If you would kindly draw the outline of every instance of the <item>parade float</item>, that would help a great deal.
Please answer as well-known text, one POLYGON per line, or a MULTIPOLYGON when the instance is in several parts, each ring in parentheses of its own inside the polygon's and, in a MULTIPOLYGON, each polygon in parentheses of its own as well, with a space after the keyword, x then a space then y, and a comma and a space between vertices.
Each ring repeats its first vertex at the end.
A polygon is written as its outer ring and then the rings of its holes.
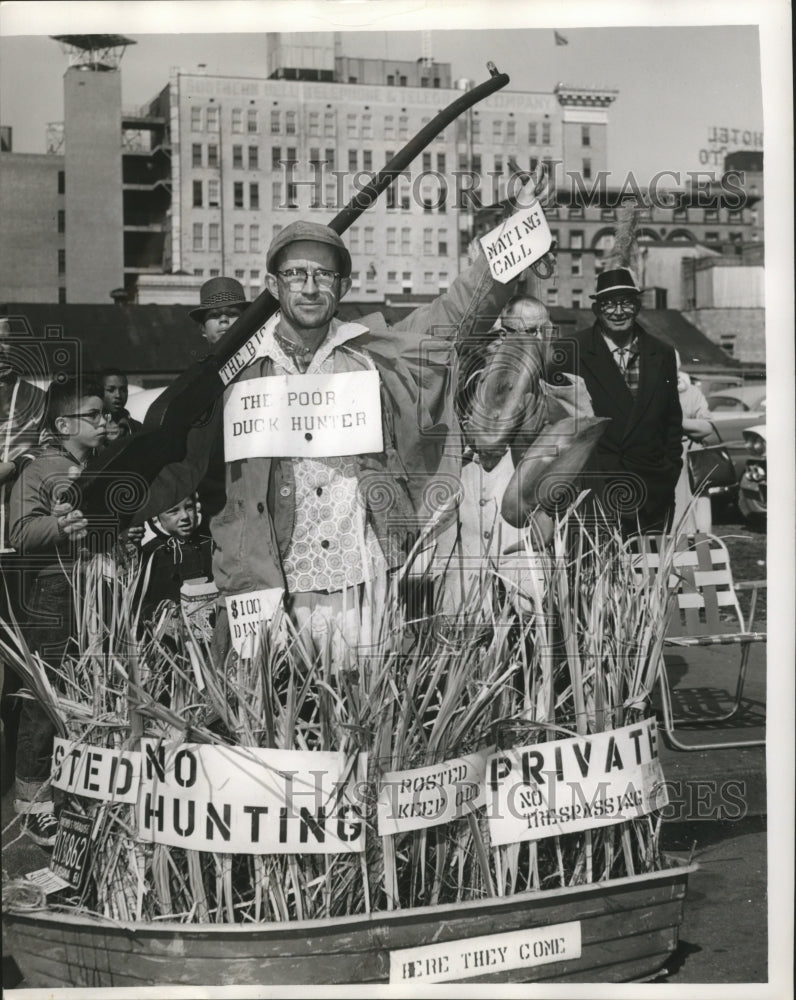
MULTIPOLYGON (((341 651, 332 638, 317 654, 308 652, 279 608, 263 626, 263 608, 229 599, 233 649, 222 665, 212 662, 207 614, 215 599, 211 587, 188 587, 179 606, 166 605, 145 625, 140 614, 141 564, 114 551, 88 556, 75 569, 78 650, 49 674, 14 622, 0 634, 0 656, 17 671, 57 725, 51 784, 59 801, 59 831, 49 867, 3 884, 4 943, 30 987, 106 987, 474 982, 619 982, 653 977, 676 946, 690 866, 675 864, 660 851, 661 810, 667 800, 649 697, 657 676, 670 600, 666 542, 657 574, 641 573, 619 530, 587 516, 575 483, 598 437, 601 421, 573 406, 567 387, 540 387, 541 350, 506 339, 484 371, 468 439, 487 467, 523 431, 529 446, 503 499, 504 517, 527 526, 516 552, 463 575, 454 547, 442 568, 432 559, 418 572, 414 557, 378 593, 375 580, 362 610, 361 643, 341 651), (406 593, 427 595, 418 607, 406 593)), ((106 466, 82 495, 85 507, 107 508, 96 495, 136 453, 141 476, 152 476, 154 437, 175 441, 219 389, 212 379, 263 319, 247 312, 229 332, 217 358, 164 395, 140 442, 109 448, 106 466)), ((460 497, 446 496, 416 542, 420 552, 455 513, 460 497)))

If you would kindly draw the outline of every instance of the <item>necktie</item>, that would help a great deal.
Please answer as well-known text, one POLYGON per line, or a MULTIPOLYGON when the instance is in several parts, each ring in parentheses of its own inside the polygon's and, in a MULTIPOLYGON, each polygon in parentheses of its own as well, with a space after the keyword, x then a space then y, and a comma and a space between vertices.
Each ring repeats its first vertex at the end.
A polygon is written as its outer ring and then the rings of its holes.
POLYGON ((624 376, 627 371, 627 369, 629 350, 628 346, 621 348, 616 348, 615 352, 620 370, 624 376))

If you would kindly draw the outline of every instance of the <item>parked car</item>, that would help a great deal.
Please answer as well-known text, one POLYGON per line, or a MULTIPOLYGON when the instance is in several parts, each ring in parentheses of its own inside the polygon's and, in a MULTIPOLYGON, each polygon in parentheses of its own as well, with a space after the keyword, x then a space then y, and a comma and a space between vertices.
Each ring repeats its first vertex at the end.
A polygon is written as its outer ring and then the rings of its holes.
POLYGON ((744 474, 748 453, 744 439, 744 430, 765 423, 766 415, 766 383, 760 382, 734 387, 726 388, 707 397, 713 429, 710 436, 702 442, 706 446, 721 444, 727 445, 738 479, 744 474))
POLYGON ((159 387, 146 389, 130 386, 127 404, 127 408, 130 415, 141 422, 143 422, 147 411, 149 407, 159 395, 163 392, 165 387, 159 387))
POLYGON ((747 458, 746 465, 739 482, 738 506, 744 518, 765 516, 767 512, 767 461, 766 456, 767 448, 766 425, 758 425, 747 429, 743 433, 747 450, 753 456, 747 458))

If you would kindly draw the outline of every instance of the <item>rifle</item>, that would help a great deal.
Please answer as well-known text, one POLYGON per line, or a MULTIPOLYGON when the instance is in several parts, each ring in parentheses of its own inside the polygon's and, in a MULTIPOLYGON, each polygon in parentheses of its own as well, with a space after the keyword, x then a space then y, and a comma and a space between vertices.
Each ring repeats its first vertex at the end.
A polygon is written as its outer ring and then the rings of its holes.
MULTIPOLYGON (((145 500, 148 487, 167 464, 181 461, 185 455, 187 431, 208 417, 210 408, 222 394, 229 379, 221 379, 221 370, 277 310, 279 303, 266 289, 246 309, 209 353, 189 368, 165 389, 150 407, 145 418, 143 430, 134 436, 120 439, 110 445, 91 461, 80 477, 72 485, 70 500, 88 519, 102 525, 108 539, 128 525, 145 500)), ((429 121, 327 225, 341 235, 443 130, 466 110, 509 83, 509 76, 499 73, 493 63, 488 62, 490 78, 460 96, 429 121)))

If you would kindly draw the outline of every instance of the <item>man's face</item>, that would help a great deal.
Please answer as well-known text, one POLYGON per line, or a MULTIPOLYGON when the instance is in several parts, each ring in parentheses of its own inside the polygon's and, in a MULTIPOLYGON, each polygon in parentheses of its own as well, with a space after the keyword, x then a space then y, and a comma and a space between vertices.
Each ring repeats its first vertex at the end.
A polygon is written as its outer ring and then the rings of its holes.
POLYGON ((631 332, 637 315, 640 310, 640 296, 625 291, 614 294, 610 294, 600 298, 593 304, 593 309, 603 330, 608 337, 620 343, 625 341, 631 332))
POLYGON ((103 382, 104 396, 104 402, 106 411, 115 416, 121 413, 125 408, 128 397, 128 385, 127 378, 122 375, 112 375, 105 378, 103 382))
POLYGON ((507 314, 501 317, 500 325, 505 331, 523 333, 541 339, 549 335, 550 326, 548 310, 540 303, 521 301, 507 314))
POLYGON ((202 323, 203 336, 211 346, 215 345, 223 336, 229 328, 242 313, 242 308, 233 306, 222 306, 208 310, 202 323))
POLYGON ((168 534, 184 540, 188 539, 195 529, 198 522, 198 514, 194 499, 189 497, 173 507, 159 515, 158 519, 163 530, 168 534))
POLYGON ((339 277, 324 282, 315 277, 314 272, 319 269, 328 273, 338 273, 340 265, 337 254, 333 247, 308 241, 297 241, 286 248, 275 263, 276 274, 267 274, 266 279, 270 293, 278 298, 283 318, 297 332, 315 330, 328 326, 336 311, 339 301, 350 287, 350 279, 339 277), (308 272, 306 279, 288 277, 283 273, 292 269, 308 272))
POLYGON ((94 449, 102 446, 106 440, 106 423, 103 400, 96 396, 89 396, 81 398, 74 412, 57 418, 55 423, 59 433, 84 449, 94 449))

